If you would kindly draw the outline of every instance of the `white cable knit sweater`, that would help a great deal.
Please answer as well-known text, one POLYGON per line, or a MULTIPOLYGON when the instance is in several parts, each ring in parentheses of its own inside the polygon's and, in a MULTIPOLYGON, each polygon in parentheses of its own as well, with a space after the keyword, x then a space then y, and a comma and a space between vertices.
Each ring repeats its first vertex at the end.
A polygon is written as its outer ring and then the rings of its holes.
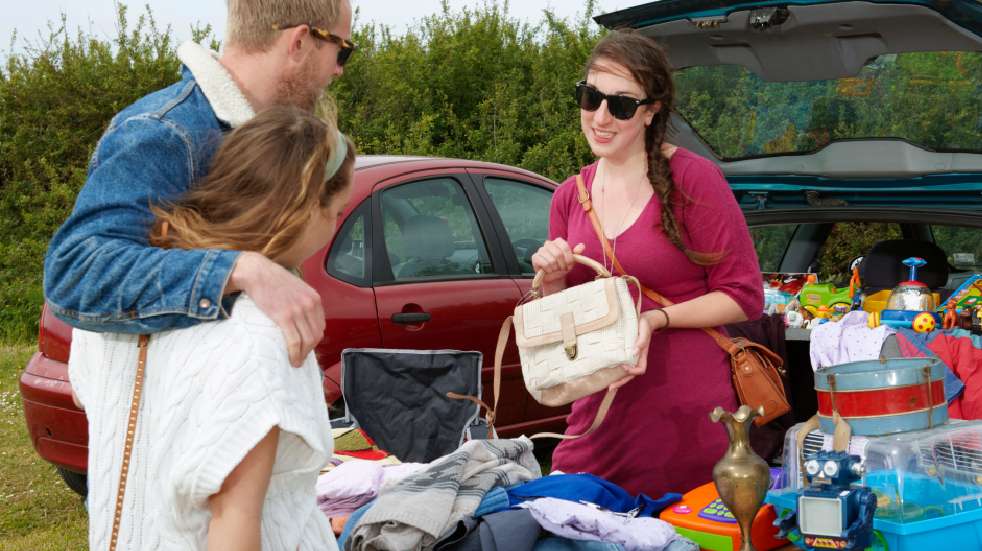
MULTIPOLYGON (((290 366, 281 330, 245 295, 237 301, 230 319, 150 336, 144 390, 126 490, 118 549, 149 550, 166 549, 205 550, 210 514, 206 499, 219 490, 225 477, 274 425, 282 430, 262 517, 262 549, 267 550, 337 550, 329 521, 316 506, 315 486, 318 473, 333 452, 328 415, 318 366, 312 353, 299 370, 290 366)), ((103 334, 74 330, 69 367, 71 385, 86 409, 89 425, 89 548, 107 550, 115 504, 124 438, 138 358, 137 335, 103 334)))

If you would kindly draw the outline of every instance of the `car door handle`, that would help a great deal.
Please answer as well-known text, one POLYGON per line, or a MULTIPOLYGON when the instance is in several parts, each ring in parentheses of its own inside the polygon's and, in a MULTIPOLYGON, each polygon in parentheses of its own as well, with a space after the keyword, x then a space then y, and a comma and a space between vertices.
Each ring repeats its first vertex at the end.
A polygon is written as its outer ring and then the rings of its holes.
POLYGON ((431 314, 427 312, 402 312, 393 314, 390 319, 394 324, 417 325, 430 321, 431 317, 431 314))

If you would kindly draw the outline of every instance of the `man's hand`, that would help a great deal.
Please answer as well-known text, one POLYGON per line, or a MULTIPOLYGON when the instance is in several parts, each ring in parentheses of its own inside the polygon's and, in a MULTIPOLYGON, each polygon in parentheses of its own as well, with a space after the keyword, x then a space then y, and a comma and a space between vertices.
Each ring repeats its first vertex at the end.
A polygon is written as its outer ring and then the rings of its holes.
POLYGON ((325 317, 320 297, 316 291, 305 282, 278 264, 255 252, 243 252, 237 260, 225 291, 227 293, 243 291, 253 300, 262 311, 280 327, 284 335, 291 363, 295 367, 300 367, 308 354, 322 339, 325 327, 325 317))

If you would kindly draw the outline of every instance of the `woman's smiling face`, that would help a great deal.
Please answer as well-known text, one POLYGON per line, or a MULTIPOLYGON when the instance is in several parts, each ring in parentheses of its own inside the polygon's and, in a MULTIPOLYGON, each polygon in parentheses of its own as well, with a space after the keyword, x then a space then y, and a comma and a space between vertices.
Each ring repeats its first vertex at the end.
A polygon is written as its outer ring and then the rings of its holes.
MULTIPOLYGON (((597 110, 591 112, 581 108, 581 129, 588 141, 595 156, 602 158, 616 158, 627 157, 645 149, 645 130, 660 107, 659 103, 639 107, 632 118, 625 120, 617 119, 610 114, 607 102, 605 99, 597 110)), ((635 80, 624 66, 608 60, 598 60, 588 74, 587 83, 606 95, 624 95, 643 101, 647 96, 640 83, 635 80)))

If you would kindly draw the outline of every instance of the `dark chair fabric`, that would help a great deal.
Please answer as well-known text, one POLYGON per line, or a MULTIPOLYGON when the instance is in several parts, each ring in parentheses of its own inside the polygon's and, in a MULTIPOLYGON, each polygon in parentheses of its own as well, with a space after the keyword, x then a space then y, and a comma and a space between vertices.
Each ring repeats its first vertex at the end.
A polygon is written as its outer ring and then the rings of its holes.
POLYGON ((393 454, 403 462, 428 462, 452 452, 462 444, 469 429, 477 422, 478 406, 473 402, 449 398, 446 393, 453 392, 467 396, 481 397, 481 374, 482 356, 480 352, 371 349, 347 349, 342 352, 341 387, 346 409, 345 419, 361 427, 381 449, 393 454))

